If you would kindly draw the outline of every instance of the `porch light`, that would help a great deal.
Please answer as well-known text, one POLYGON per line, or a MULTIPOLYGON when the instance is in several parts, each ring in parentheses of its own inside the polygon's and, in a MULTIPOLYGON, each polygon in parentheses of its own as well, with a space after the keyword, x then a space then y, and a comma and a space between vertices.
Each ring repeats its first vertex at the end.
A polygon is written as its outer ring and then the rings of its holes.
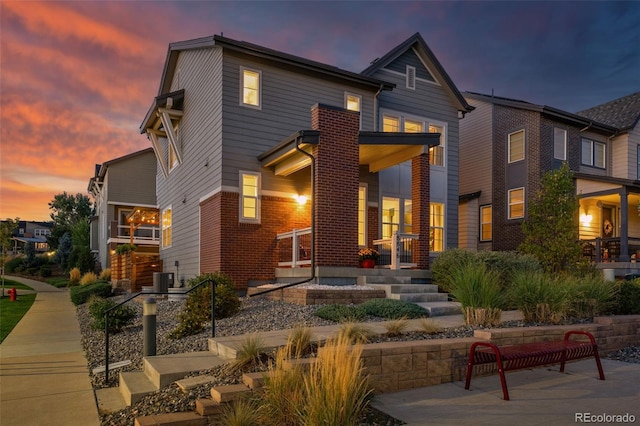
POLYGON ((305 205, 308 199, 307 196, 303 195, 297 195, 293 198, 295 198, 299 205, 305 205))
POLYGON ((582 225, 586 227, 590 225, 592 221, 592 215, 588 214, 581 214, 580 217, 580 221, 582 224, 582 225))

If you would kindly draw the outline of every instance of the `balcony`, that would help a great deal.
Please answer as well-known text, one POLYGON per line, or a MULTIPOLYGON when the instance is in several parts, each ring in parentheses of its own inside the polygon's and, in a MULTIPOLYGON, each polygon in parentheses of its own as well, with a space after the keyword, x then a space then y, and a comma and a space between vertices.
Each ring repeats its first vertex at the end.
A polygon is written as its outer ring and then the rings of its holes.
POLYGON ((112 221, 110 228, 110 236, 106 243, 126 244, 131 243, 136 245, 159 246, 160 244, 160 230, 159 226, 152 225, 140 226, 134 228, 130 225, 121 225, 116 221, 112 221))

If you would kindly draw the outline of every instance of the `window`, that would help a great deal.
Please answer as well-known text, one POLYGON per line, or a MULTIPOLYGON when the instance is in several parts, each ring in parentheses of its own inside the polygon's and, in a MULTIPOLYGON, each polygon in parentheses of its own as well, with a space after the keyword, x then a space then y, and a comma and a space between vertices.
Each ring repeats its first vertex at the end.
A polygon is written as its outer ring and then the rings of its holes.
POLYGON ((403 228, 405 233, 412 233, 412 200, 405 200, 404 203, 404 228, 403 228))
POLYGON ((48 229, 35 229, 35 233, 33 234, 37 237, 38 236, 47 236, 51 235, 51 231, 48 229))
POLYGON ((162 229, 162 248, 169 248, 172 244, 172 210, 171 205, 163 210, 161 215, 162 229))
POLYGON ((560 160, 566 160, 566 152, 567 134, 566 130, 558 128, 554 128, 554 158, 560 160))
POLYGON ((256 107, 261 107, 261 72, 249 69, 241 68, 241 88, 242 92, 241 97, 241 105, 256 107))
POLYGON ((582 147, 581 160, 582 164, 596 167, 601 168, 605 168, 606 160, 606 144, 587 139, 582 139, 582 147))
POLYGON ((444 166, 444 148, 443 144, 444 136, 444 128, 440 126, 432 125, 432 123, 429 127, 429 133, 440 133, 440 144, 437 146, 433 146, 429 148, 430 165, 444 166))
POLYGON ((399 231, 400 215, 399 207, 401 201, 397 198, 383 197, 382 204, 382 238, 391 238, 394 231, 399 231))
POLYGON ((366 232, 367 228, 366 224, 367 218, 367 188, 364 184, 359 187, 358 206, 358 244, 361 246, 367 246, 367 237, 366 232))
POLYGON ((407 65, 406 68, 406 88, 413 90, 415 90, 416 71, 415 67, 407 65))
POLYGON ((523 130, 508 134, 508 162, 511 163, 525 159, 524 158, 524 130, 523 130))
POLYGON ((508 191, 508 218, 511 219, 524 218, 524 188, 516 188, 508 191))
POLYGON ((414 121, 406 119, 404 122, 404 131, 407 133, 418 133, 423 132, 423 123, 418 121, 414 121))
POLYGON ((240 221, 258 223, 260 220, 260 202, 259 198, 260 182, 260 174, 257 173, 241 172, 240 221))
POLYGON ((480 206, 480 241, 488 241, 492 240, 492 208, 491 204, 486 206, 480 206))
MULTIPOLYGON (((362 100, 361 96, 345 92, 345 108, 350 111, 356 111, 361 113, 361 108, 362 100)), ((360 114, 360 127, 361 129, 362 118, 362 114, 360 114)))
POLYGON ((442 252, 444 247, 444 204, 440 203, 430 203, 430 251, 435 252, 442 252))
POLYGON ((399 132, 400 128, 400 121, 398 117, 389 116, 384 114, 383 119, 383 132, 399 132))

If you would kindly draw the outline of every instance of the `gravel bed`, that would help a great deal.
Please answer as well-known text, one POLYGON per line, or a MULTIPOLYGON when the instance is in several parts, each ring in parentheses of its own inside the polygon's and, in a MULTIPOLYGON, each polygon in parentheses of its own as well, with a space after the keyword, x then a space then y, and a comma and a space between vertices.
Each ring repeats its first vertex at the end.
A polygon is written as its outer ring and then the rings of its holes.
MULTIPOLYGON (((118 372, 142 370, 142 306, 141 299, 129 303, 138 313, 133 324, 122 332, 110 335, 110 363, 129 360, 131 364, 111 371, 109 383, 105 384, 104 373, 93 374, 92 369, 104 365, 104 332, 90 329, 91 318, 86 304, 76 307, 82 335, 82 342, 89 365, 91 381, 95 389, 117 386, 118 372)), ((292 328, 299 325, 312 327, 335 324, 314 315, 317 306, 304 306, 275 301, 243 298, 240 312, 232 318, 216 321, 216 336, 228 336, 292 328)), ((240 383, 241 373, 232 374, 223 366, 197 373, 214 376, 212 381, 184 393, 174 384, 146 396, 139 402, 121 411, 103 416, 101 420, 102 425, 117 426, 132 425, 136 417, 170 412, 195 410, 195 399, 210 397, 210 387, 218 385, 240 383)), ((178 316, 184 305, 183 301, 158 300, 157 331, 157 355, 207 350, 211 331, 210 323, 200 334, 172 341, 165 336, 178 325, 178 316)), ((445 330, 434 334, 414 332, 392 337, 382 335, 371 337, 371 342, 403 341, 429 339, 473 337, 473 326, 464 326, 445 330)), ((370 407, 361 418, 361 425, 378 426, 396 426, 404 423, 370 407)), ((640 346, 625 348, 605 358, 628 362, 640 363, 640 346)), ((538 325, 520 322, 508 322, 502 326, 515 327, 538 325)), ((367 321, 380 321, 381 319, 373 317, 367 321)))

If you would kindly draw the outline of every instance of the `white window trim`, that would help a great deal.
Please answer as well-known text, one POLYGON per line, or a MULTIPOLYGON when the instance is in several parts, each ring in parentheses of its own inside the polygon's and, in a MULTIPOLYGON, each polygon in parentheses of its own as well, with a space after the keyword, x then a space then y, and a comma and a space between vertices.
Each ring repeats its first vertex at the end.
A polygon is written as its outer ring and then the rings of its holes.
POLYGON ((257 172, 245 171, 239 171, 239 201, 238 205, 239 211, 239 222, 244 223, 248 223, 257 224, 261 223, 261 195, 262 191, 261 184, 261 173, 257 172), (244 174, 245 175, 257 176, 258 179, 257 188, 258 193, 256 199, 256 218, 248 218, 244 217, 244 209, 243 178, 244 174))
POLYGON ((560 160, 562 161, 566 161, 567 151, 567 130, 558 127, 554 127, 553 141, 554 145, 553 150, 554 148, 554 159, 560 160), (563 157, 561 158, 556 157, 555 152, 555 145, 556 141, 555 139, 556 131, 558 130, 562 131, 564 135, 563 148, 563 157))
MULTIPOLYGON (((364 236, 364 244, 358 244, 362 247, 367 245, 368 235, 368 184, 364 183, 359 183, 359 189, 362 188, 364 189, 364 219, 363 228, 364 236)), ((358 220, 359 222, 359 217, 358 220)))
POLYGON ((508 201, 507 210, 507 216, 508 220, 522 219, 525 215, 525 188, 523 187, 512 188, 512 189, 508 190, 507 203, 508 201), (514 191, 518 191, 522 190, 523 198, 521 203, 511 203, 511 193, 514 191), (523 207, 522 211, 523 211, 522 215, 518 216, 511 216, 511 206, 517 205, 522 204, 523 207))
POLYGON ((262 88, 263 86, 262 71, 242 66, 240 66, 239 79, 239 105, 243 107, 261 110, 262 106, 262 88), (258 105, 254 105, 248 104, 244 102, 244 72, 246 71, 254 72, 258 74, 258 105))
POLYGON ((161 220, 160 229, 160 237, 161 243, 160 248, 162 249, 166 249, 172 247, 173 237, 173 212, 172 205, 170 205, 161 210, 160 222, 161 220), (172 236, 171 237, 171 244, 167 245, 164 244, 164 230, 168 228, 170 228, 172 236), (170 227, 165 228, 164 223, 164 215, 167 210, 171 210, 171 223, 170 227))
POLYGON ((490 204, 486 205, 484 205, 480 206, 480 220, 479 239, 481 242, 485 242, 492 241, 492 238, 484 238, 483 233, 483 225, 488 224, 492 225, 491 226, 491 233, 493 236, 493 226, 492 205, 490 204), (485 209, 491 209, 491 218, 489 222, 483 222, 483 210, 485 209))
POLYGON ((359 108, 361 108, 357 111, 359 114, 359 128, 361 131, 362 127, 362 111, 363 107, 362 100, 362 96, 358 94, 351 92, 346 92, 345 90, 344 95, 344 105, 345 109, 349 110, 347 107, 348 103, 348 98, 349 96, 358 98, 359 100, 359 108))
POLYGON ((446 207, 445 203, 441 202, 433 202, 429 205, 433 206, 437 205, 442 207, 442 218, 443 226, 438 226, 432 225, 433 219, 432 211, 430 211, 430 227, 429 225, 430 233, 430 245, 434 246, 432 252, 439 253, 443 252, 446 248, 446 234, 445 230, 446 224, 446 207), (439 250, 435 249, 435 238, 431 242, 431 230, 435 230, 433 229, 438 229, 442 230, 442 248, 439 250))
POLYGON ((514 163, 525 160, 526 156, 526 133, 524 129, 519 129, 519 130, 512 132, 508 134, 507 146, 508 150, 507 154, 508 158, 507 159, 509 164, 514 163), (511 160, 511 136, 516 134, 522 132, 523 134, 523 149, 522 158, 514 160, 511 160))
POLYGON ((416 88, 416 79, 417 75, 416 73, 416 69, 414 66, 406 65, 406 88, 410 90, 415 90, 416 88))

